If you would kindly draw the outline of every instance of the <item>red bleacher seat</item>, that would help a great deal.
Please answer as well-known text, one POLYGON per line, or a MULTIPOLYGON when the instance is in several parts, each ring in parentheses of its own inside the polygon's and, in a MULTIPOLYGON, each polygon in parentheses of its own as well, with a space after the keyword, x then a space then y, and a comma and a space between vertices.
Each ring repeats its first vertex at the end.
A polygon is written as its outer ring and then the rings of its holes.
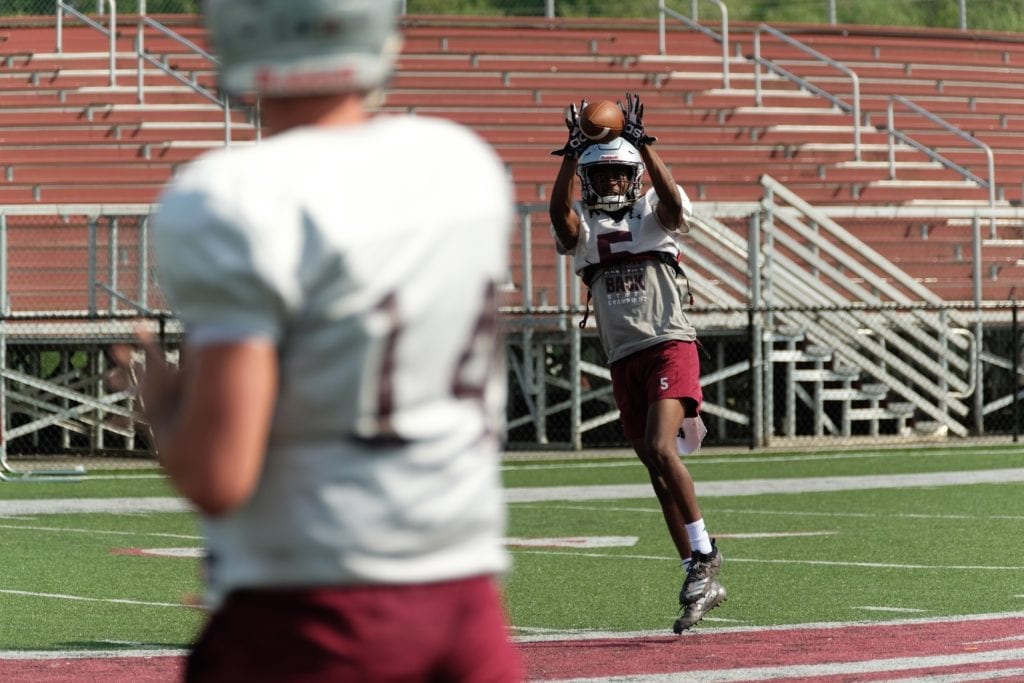
MULTIPOLYGON (((866 27, 788 27, 794 37, 859 71, 863 116, 860 161, 854 160, 853 117, 826 100, 778 78, 764 79, 761 106, 754 105, 751 37, 757 25, 733 23, 729 89, 722 85, 721 46, 709 37, 670 23, 666 55, 658 55, 656 21, 640 20, 440 17, 408 16, 398 71, 385 98, 384 112, 444 116, 473 127, 496 148, 510 169, 519 202, 545 206, 559 161, 549 153, 564 142, 563 110, 571 101, 621 98, 628 89, 642 92, 660 154, 695 201, 709 203, 758 202, 764 195, 758 179, 767 173, 818 205, 903 205, 956 201, 985 205, 989 192, 907 146, 896 148, 896 178, 889 178, 888 136, 882 132, 891 95, 901 94, 968 131, 996 149, 999 201, 1024 201, 1024 85, 1024 50, 1015 44, 947 31, 883 30, 866 27)), ((223 143, 223 114, 216 106, 152 66, 145 66, 145 104, 138 104, 133 43, 137 17, 125 15, 117 41, 118 85, 110 88, 106 37, 70 21, 64 30, 64 54, 56 55, 53 27, 10 27, 0 60, 0 203, 149 203, 179 164, 223 143)), ((982 177, 988 177, 983 153, 904 108, 896 111, 897 126, 982 177)), ((763 55, 847 101, 853 96, 849 77, 764 34, 763 55)), ((209 88, 214 88, 214 68, 160 33, 146 33, 146 50, 209 88)), ((551 296, 554 259, 544 209, 535 216, 534 263, 538 297, 551 296)), ((207 46, 204 31, 195 17, 160 17, 199 45, 207 46)), ((233 139, 244 144, 256 136, 236 112, 233 139)), ((913 256, 892 240, 878 241, 900 264, 913 256)), ((929 245, 923 266, 942 260, 954 247, 929 245)), ((999 284, 1018 272, 1005 263, 994 270, 999 284)))

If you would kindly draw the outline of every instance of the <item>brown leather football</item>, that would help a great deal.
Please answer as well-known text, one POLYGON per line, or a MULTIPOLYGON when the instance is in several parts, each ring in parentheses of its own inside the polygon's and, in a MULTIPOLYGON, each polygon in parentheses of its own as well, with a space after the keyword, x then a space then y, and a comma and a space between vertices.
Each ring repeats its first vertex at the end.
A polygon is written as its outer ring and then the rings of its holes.
POLYGON ((582 112, 580 119, 580 126, 583 133, 588 139, 598 142, 606 142, 619 136, 622 132, 624 124, 624 117, 618 105, 610 100, 603 100, 588 105, 582 112))

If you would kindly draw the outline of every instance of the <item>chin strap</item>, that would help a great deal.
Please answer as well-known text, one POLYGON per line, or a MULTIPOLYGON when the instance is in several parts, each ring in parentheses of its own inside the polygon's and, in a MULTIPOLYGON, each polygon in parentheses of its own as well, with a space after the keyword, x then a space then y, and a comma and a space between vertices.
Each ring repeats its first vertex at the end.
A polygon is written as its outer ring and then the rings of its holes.
POLYGON ((584 329, 589 319, 590 305, 592 298, 592 290, 588 285, 587 290, 587 299, 584 308, 584 315, 582 319, 578 324, 580 329, 584 329))

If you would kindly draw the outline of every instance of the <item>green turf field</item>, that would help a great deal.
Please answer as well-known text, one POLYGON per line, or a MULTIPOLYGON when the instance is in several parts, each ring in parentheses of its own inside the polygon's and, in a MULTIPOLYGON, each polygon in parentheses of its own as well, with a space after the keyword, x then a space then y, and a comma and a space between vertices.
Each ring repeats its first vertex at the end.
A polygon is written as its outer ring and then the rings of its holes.
MULTIPOLYGON (((761 454, 745 451, 688 458, 707 522, 725 556, 722 578, 730 599, 697 627, 884 620, 988 613, 1024 609, 1024 450, 1017 445, 882 451, 761 454)), ((137 499, 135 503, 166 503, 173 494, 155 472, 91 472, 80 483, 0 483, 0 545, 3 557, 0 585, 0 651, 185 647, 201 622, 203 613, 188 604, 201 587, 195 555, 201 544, 197 519, 189 512, 137 512, 123 501, 121 512, 53 512, 16 506, 58 500, 137 499)), ((632 457, 507 462, 505 476, 511 502, 508 534, 515 565, 505 582, 511 618, 518 636, 533 637, 572 632, 668 631, 672 625, 681 573, 643 469, 632 457)))

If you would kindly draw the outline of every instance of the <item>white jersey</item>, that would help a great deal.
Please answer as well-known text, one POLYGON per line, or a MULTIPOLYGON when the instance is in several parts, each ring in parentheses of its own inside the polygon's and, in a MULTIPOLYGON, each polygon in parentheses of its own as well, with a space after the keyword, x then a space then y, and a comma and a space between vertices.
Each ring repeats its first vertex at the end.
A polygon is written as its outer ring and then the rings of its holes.
POLYGON ((506 384, 497 339, 495 285, 507 276, 507 253, 513 218, 513 195, 504 167, 492 150, 467 129, 436 118, 380 117, 355 127, 295 129, 252 146, 212 153, 193 163, 165 193, 153 224, 160 285, 186 328, 187 345, 265 337, 277 344, 280 361, 280 388, 262 476, 252 500, 230 515, 204 520, 210 555, 209 599, 213 605, 238 587, 430 582, 504 571, 509 561, 501 542, 505 521, 498 466, 506 384))
MULTIPOLYGON (((577 200, 573 208, 580 218, 580 228, 575 249, 566 249, 555 236, 556 251, 560 254, 572 253, 574 271, 581 275, 588 266, 610 263, 619 259, 624 255, 652 252, 668 253, 675 259, 681 254, 680 233, 668 231, 661 224, 655 211, 659 200, 653 188, 632 205, 621 221, 616 221, 605 212, 589 209, 577 200)), ((688 221, 692 215, 692 204, 682 187, 676 185, 683 205, 684 221, 688 221)))
MULTIPOLYGON (((670 340, 691 341, 696 340, 696 331, 683 311, 684 293, 680 290, 676 267, 681 255, 680 233, 667 230, 661 224, 655 212, 658 200, 656 192, 652 188, 618 220, 604 211, 590 210, 578 202, 574 208, 580 219, 579 235, 573 254, 575 271, 585 279, 590 287, 598 333, 608 362, 613 363, 631 354, 670 340), (662 258, 635 258, 656 255, 662 258)), ((677 186, 682 200, 684 218, 687 222, 692 214, 692 205, 682 188, 677 186)), ((558 240, 556 234, 556 248, 559 253, 569 253, 558 240)))

